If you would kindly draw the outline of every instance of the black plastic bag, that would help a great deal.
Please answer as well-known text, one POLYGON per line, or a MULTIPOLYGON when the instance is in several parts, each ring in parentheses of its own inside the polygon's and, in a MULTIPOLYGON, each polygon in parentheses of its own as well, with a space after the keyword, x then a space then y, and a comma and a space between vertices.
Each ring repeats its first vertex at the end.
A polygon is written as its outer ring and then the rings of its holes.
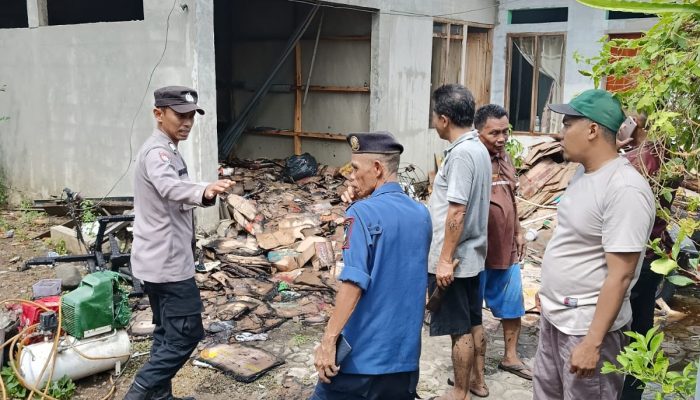
POLYGON ((297 181, 304 178, 316 175, 318 168, 318 164, 315 158, 307 152, 298 156, 297 155, 291 156, 286 159, 286 165, 283 173, 293 181, 297 181))

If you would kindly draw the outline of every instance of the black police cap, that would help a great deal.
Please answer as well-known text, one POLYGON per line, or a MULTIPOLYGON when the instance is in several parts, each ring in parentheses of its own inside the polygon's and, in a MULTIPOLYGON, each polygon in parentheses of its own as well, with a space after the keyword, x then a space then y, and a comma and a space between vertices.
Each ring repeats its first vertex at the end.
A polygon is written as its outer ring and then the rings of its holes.
POLYGON ((198 95, 194 89, 182 86, 169 86, 167 87, 160 88, 154 91, 155 105, 157 107, 168 107, 179 113, 188 113, 192 111, 196 111, 201 115, 205 114, 204 110, 197 105, 198 95))
POLYGON ((348 135, 347 140, 351 147, 352 152, 358 154, 362 153, 385 154, 389 154, 402 153, 404 148, 395 138, 391 133, 384 131, 378 131, 380 132, 358 133, 352 133, 348 135))

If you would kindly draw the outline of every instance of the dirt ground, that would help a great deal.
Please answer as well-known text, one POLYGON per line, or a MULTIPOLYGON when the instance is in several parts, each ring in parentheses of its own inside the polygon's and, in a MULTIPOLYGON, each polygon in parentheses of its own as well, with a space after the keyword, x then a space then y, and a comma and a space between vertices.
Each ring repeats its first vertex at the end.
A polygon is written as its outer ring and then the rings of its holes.
MULTIPOLYGON (((49 230, 51 226, 63 223, 66 219, 31 212, 2 210, 0 214, 0 301, 15 299, 31 299, 31 285, 42 279, 57 277, 51 266, 37 266, 25 271, 18 271, 25 261, 33 257, 46 256, 49 251, 55 251, 57 246, 48 239, 32 240, 36 236, 49 230), (14 230, 14 236, 10 238, 5 237, 8 230, 14 230)), ((310 380, 296 379, 287 375, 288 366, 283 365, 271 371, 258 380, 248 384, 240 383, 218 371, 194 366, 189 362, 178 374, 173 382, 175 395, 193 395, 202 400, 230 400, 233 393, 235 399, 304 399, 308 398, 315 382, 310 380)), ((151 344, 150 340, 132 341, 132 354, 138 355, 128 361, 119 377, 114 377, 114 371, 98 374, 75 382, 77 386, 74 399, 98 400, 104 398, 116 384, 114 399, 122 399, 131 382, 134 375, 147 359, 151 344)), ((290 321, 271 332, 269 341, 253 344, 272 352, 282 358, 294 352, 312 354, 313 346, 322 333, 320 327, 309 327, 290 321)))

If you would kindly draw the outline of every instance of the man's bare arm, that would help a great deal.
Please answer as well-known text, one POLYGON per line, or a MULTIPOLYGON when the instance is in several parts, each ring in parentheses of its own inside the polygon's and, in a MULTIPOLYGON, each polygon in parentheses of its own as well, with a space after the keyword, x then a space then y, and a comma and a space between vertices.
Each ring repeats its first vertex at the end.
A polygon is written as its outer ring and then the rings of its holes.
POLYGON ((455 265, 454 254, 464 229, 464 220, 467 210, 467 206, 457 203, 449 202, 445 225, 445 232, 443 245, 441 251, 436 268, 436 276, 438 286, 444 289, 451 284, 454 279, 454 273, 455 265))
POLYGON ((319 374, 319 379, 326 383, 330 383, 330 378, 337 375, 339 368, 335 364, 336 343, 339 335, 354 311, 354 310, 362 295, 362 289, 354 283, 345 281, 341 284, 336 296, 336 303, 335 308, 329 320, 320 344, 316 350, 315 357, 315 366, 319 374))

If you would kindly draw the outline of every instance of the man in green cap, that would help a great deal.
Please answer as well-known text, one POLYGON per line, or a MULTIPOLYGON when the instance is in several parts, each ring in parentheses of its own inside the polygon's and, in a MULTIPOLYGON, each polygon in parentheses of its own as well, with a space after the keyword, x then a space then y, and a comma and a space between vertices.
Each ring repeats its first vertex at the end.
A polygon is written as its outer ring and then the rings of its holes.
POLYGON ((615 357, 626 343, 623 331, 628 330, 632 315, 629 298, 631 288, 639 275, 642 258, 655 216, 654 198, 647 182, 625 158, 619 157, 616 148, 616 134, 625 117, 619 102, 608 91, 595 89, 583 92, 569 103, 548 106, 552 111, 563 114, 562 145, 566 159, 582 164, 561 199, 558 211, 558 225, 546 249, 542 263, 542 280, 538 300, 541 310, 540 335, 534 369, 534 400, 591 399, 618 400, 625 377, 617 374, 600 374, 604 361, 616 362, 615 357))

